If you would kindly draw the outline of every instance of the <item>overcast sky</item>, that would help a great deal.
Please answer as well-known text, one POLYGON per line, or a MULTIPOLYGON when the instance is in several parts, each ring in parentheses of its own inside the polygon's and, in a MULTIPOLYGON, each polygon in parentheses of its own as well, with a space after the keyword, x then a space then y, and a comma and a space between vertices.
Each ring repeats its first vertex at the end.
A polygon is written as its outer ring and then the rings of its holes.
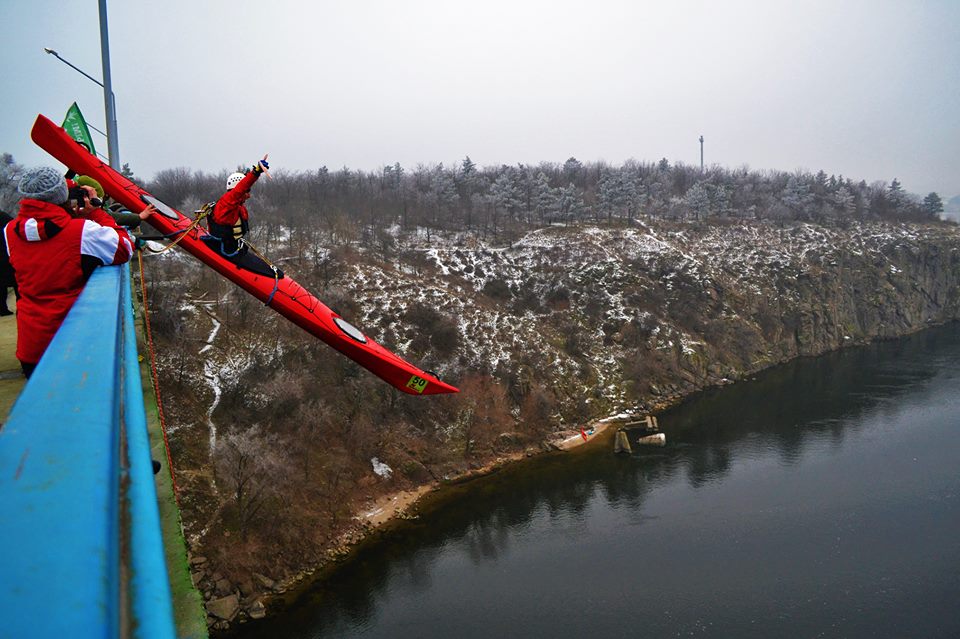
MULTIPOLYGON (((215 172, 251 162, 269 151, 272 167, 304 171, 322 166, 373 170, 385 164, 458 163, 467 154, 479 165, 600 160, 616 165, 626 160, 699 162, 699 135, 704 135, 706 163, 736 168, 825 171, 871 182, 899 178, 908 192, 960 195, 960 0, 793 0, 528 1, 524 0, 293 1, 113 0, 108 7, 113 83, 117 106, 120 156, 142 179, 171 166, 215 172)), ((97 0, 0 0, 2 45, 0 148, 28 166, 52 162, 28 138, 37 112, 60 122, 75 99, 90 123, 105 131, 101 88, 42 50, 47 46, 98 79, 102 78, 97 0)), ((106 140, 94 132, 97 148, 106 154, 106 140)))

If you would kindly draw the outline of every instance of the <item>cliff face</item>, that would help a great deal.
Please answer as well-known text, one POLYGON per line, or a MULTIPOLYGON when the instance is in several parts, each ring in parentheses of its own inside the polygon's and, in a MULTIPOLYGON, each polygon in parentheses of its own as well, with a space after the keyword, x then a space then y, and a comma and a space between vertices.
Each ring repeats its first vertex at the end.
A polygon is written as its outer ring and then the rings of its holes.
MULTIPOLYGON (((541 227, 505 246, 471 237, 396 233, 389 242, 298 250, 295 231, 266 250, 286 271, 376 340, 463 388, 459 395, 439 399, 403 397, 191 261, 168 253, 150 266, 155 328, 160 336, 161 374, 183 507, 184 527, 194 553, 205 558, 194 565, 208 601, 237 596, 232 615, 254 614, 262 583, 290 583, 304 566, 314 567, 341 553, 343 539, 360 539, 367 522, 358 517, 380 495, 455 476, 506 454, 527 451, 591 419, 623 411, 650 412, 700 388, 733 381, 780 362, 882 338, 890 338, 960 318, 960 231, 953 225, 853 225, 845 228, 751 223, 696 225, 647 220, 628 226, 541 227)), ((232 618, 214 615, 209 620, 219 628, 232 618)))
MULTIPOLYGON (((664 386, 681 392, 730 380, 800 355, 814 355, 852 344, 900 335, 959 317, 960 241, 955 227, 870 224, 835 230, 813 225, 778 226, 762 225, 695 226, 648 223, 626 228, 548 228, 531 233, 508 248, 446 246, 427 251, 447 290, 431 298, 431 304, 458 319, 468 360, 508 368, 516 375, 526 359, 555 388, 589 394, 598 404, 614 409, 647 406, 664 386), (565 378, 573 372, 583 384, 570 389, 565 378), (477 302, 491 296, 496 307, 477 302)), ((365 319, 379 322, 378 311, 370 310, 365 319)))

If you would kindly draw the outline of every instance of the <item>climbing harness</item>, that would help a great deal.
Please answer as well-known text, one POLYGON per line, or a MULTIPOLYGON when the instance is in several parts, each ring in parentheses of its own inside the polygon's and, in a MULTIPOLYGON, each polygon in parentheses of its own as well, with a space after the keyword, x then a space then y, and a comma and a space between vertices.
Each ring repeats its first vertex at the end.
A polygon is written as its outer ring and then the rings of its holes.
POLYGON ((219 244, 218 253, 222 256, 228 258, 236 257, 240 252, 243 245, 238 241, 238 249, 230 253, 229 253, 224 250, 223 239, 217 236, 207 233, 208 234, 201 235, 199 239, 203 241, 212 240, 216 240, 219 244))

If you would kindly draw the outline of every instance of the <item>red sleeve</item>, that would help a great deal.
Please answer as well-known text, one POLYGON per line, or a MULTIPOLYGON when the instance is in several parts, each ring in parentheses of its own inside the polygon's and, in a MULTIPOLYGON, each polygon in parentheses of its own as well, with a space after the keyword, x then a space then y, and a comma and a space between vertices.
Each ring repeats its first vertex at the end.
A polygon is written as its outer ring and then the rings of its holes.
POLYGON ((101 208, 95 208, 87 217, 87 219, 91 220, 102 226, 116 229, 119 234, 128 241, 131 241, 128 233, 126 229, 118 224, 114 218, 101 208))
POLYGON ((92 219, 84 219, 83 224, 80 245, 80 255, 88 255, 99 259, 104 265, 121 264, 129 260, 133 252, 133 245, 128 235, 124 230, 99 224, 92 219))
POLYGON ((248 193, 254 182, 258 179, 259 174, 253 171, 249 171, 239 183, 233 189, 227 190, 216 203, 213 213, 213 221, 219 224, 231 226, 235 224, 239 217, 239 208, 243 202, 242 195, 248 193))
POLYGON ((259 177, 259 173, 251 170, 247 172, 245 176, 237 186, 229 192, 237 192, 241 193, 249 191, 253 184, 259 177))
POLYGON ((101 208, 96 208, 86 215, 86 219, 89 219, 103 226, 114 228, 119 228, 114 218, 101 208))

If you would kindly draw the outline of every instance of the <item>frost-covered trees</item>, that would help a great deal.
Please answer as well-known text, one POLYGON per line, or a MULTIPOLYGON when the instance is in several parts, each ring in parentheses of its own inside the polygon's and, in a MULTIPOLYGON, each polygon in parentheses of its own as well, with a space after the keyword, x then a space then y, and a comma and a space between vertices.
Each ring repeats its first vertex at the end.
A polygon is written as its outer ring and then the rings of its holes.
POLYGON ((944 209, 942 200, 936 192, 931 192, 923 199, 923 209, 926 214, 932 217, 939 215, 944 209))
POLYGON ((814 201, 814 197, 810 192, 809 186, 796 176, 790 176, 784 189, 781 196, 781 200, 785 206, 789 209, 796 219, 809 219, 809 213, 811 209, 811 205, 814 201))
POLYGON ((905 194, 900 181, 895 177, 888 188, 888 198, 890 202, 895 208, 901 206, 905 199, 905 194))
POLYGON ((544 172, 540 170, 535 179, 533 188, 534 192, 534 209, 535 217, 541 225, 557 211, 558 203, 558 190, 550 186, 549 180, 544 172))
POLYGON ((597 200, 598 214, 605 216, 609 222, 614 217, 625 219, 632 219, 644 200, 645 189, 634 173, 626 169, 603 169, 597 188, 597 200))
POLYGON ((0 210, 12 215, 16 215, 16 207, 20 197, 17 191, 17 184, 23 168, 15 162, 13 157, 10 153, 5 153, 0 156, 0 210))
POLYGON ((831 203, 841 216, 849 218, 853 217, 856 211, 856 199, 848 187, 844 185, 836 189, 830 196, 831 203))
POLYGON ((503 167, 502 171, 490 187, 489 199, 492 209, 492 222, 494 234, 497 232, 499 219, 505 214, 512 220, 516 220, 518 212, 522 209, 524 204, 516 170, 511 167, 503 167))
POLYGON ((579 219, 584 215, 585 207, 582 193, 573 183, 569 183, 567 186, 560 189, 557 201, 557 214, 560 221, 571 222, 579 219))
POLYGON ((448 215, 452 215, 459 198, 453 174, 445 170, 441 162, 432 172, 429 191, 435 213, 434 218, 434 226, 442 226, 441 222, 447 219, 448 215))
POLYGON ((456 177, 456 183, 464 213, 466 229, 469 229, 473 227, 474 208, 476 201, 476 195, 483 190, 483 180, 475 164, 467 155, 462 162, 458 173, 456 177))
POLYGON ((699 220, 705 218, 709 215, 711 206, 709 193, 706 187, 702 182, 698 182, 693 187, 688 190, 684 199, 684 203, 689 209, 694 219, 699 220))
MULTIPOLYGON (((558 221, 578 223, 590 217, 610 223, 630 220, 639 214, 664 217, 748 219, 798 220, 829 224, 847 220, 930 220, 937 203, 909 194, 899 182, 868 184, 823 171, 807 172, 752 171, 745 167, 729 170, 714 166, 702 174, 698 167, 661 160, 656 163, 629 161, 619 167, 599 163, 585 164, 572 157, 561 163, 480 167, 468 155, 454 167, 437 164, 405 169, 398 162, 371 173, 344 168, 334 171, 276 172, 273 179, 259 185, 255 195, 259 219, 276 214, 278 223, 290 226, 311 225, 325 242, 343 243, 353 238, 376 238, 374 227, 387 228, 397 223, 403 228, 458 229, 507 237, 526 227, 558 221)), ((175 206, 208 201, 222 194, 221 174, 209 175, 184 169, 169 169, 160 172, 147 188, 175 206)))

